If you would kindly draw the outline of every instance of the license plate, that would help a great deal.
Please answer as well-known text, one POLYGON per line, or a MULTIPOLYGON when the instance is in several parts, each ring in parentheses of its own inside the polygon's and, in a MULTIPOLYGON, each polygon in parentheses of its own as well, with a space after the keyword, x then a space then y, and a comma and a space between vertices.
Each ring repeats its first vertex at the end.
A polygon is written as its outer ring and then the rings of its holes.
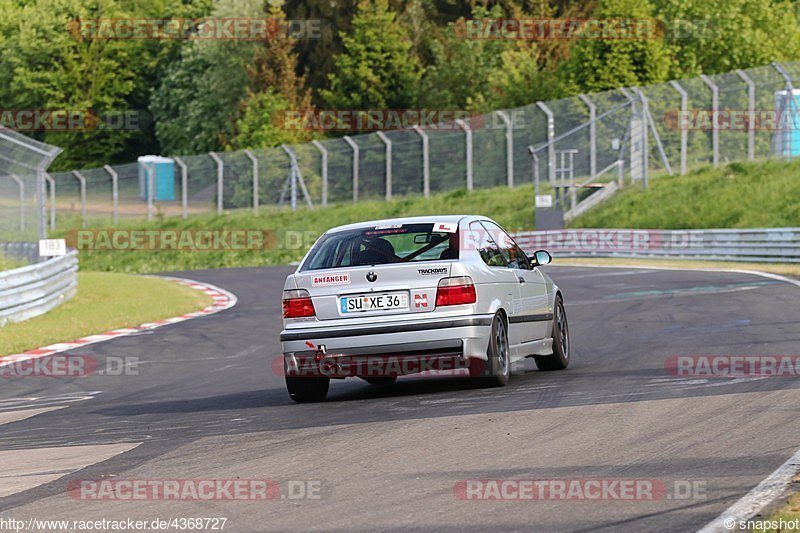
POLYGON ((408 294, 404 292, 373 294, 344 297, 340 299, 341 314, 374 311, 382 311, 408 309, 408 294))

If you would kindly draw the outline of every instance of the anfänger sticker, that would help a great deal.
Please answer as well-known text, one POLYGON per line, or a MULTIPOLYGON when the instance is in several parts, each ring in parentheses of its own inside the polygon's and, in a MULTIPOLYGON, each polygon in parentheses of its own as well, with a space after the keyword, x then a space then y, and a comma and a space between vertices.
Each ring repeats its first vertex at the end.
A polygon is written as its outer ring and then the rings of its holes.
POLYGON ((312 286, 322 286, 331 285, 350 284, 350 273, 345 273, 343 274, 327 275, 313 276, 312 282, 312 286))

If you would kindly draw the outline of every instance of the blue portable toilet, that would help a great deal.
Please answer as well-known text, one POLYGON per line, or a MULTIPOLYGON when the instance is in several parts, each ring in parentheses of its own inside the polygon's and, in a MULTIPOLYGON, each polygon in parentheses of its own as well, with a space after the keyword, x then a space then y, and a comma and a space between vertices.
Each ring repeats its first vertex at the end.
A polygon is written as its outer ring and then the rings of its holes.
POLYGON ((774 97, 776 117, 775 132, 773 140, 773 152, 775 156, 790 158, 800 155, 800 89, 793 89, 790 97, 788 90, 775 91, 774 97))
POLYGON ((151 155, 147 155, 138 157, 139 192, 142 200, 147 201, 148 197, 148 171, 152 166, 154 173, 154 201, 175 201, 175 164, 173 159, 161 156, 151 155))

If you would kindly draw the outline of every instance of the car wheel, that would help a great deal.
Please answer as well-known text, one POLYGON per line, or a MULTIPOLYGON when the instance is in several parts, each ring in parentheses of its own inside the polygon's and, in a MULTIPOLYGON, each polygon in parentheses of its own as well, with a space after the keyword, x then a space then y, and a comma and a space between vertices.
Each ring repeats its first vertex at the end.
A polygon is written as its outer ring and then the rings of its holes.
POLYGON ((553 354, 548 356, 535 356, 536 364, 539 370, 545 371, 562 370, 568 367, 570 359, 570 349, 571 349, 567 316, 563 304, 563 300, 559 294, 556 298, 553 321, 552 331, 551 335, 553 339, 553 354))
POLYGON ((330 378, 326 377, 295 377, 285 376, 287 389, 292 400, 299 403, 316 402, 323 401, 328 393, 330 378))
POLYGON ((487 353, 488 361, 474 358, 470 358, 470 376, 483 386, 505 386, 508 382, 510 371, 509 348, 507 328, 503 318, 499 312, 493 319, 487 353))
POLYGON ((388 385, 392 384, 396 382, 397 378, 396 376, 383 376, 379 377, 366 377, 362 378, 368 383, 374 385, 388 385))

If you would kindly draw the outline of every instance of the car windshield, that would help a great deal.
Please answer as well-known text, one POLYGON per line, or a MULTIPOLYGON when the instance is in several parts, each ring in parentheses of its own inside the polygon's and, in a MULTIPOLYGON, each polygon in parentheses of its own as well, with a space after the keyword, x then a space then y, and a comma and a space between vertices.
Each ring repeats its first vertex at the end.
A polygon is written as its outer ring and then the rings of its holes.
POLYGON ((457 224, 436 224, 438 230, 434 230, 434 223, 422 224, 396 224, 379 225, 332 233, 323 237, 312 249, 303 270, 316 270, 342 267, 442 260, 458 259, 458 241, 457 224))

